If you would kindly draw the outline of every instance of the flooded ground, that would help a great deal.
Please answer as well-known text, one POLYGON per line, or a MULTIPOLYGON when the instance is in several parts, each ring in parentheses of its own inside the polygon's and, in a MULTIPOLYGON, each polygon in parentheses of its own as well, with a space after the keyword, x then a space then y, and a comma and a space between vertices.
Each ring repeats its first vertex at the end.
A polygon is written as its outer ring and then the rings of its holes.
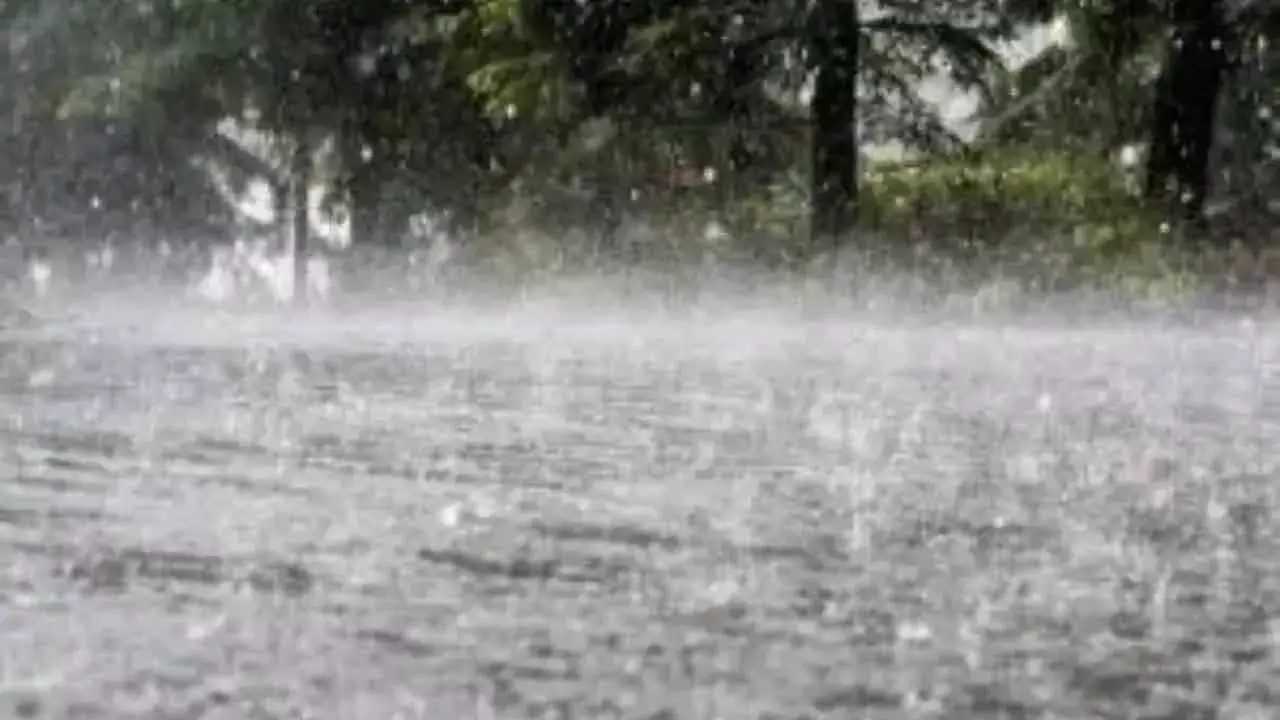
POLYGON ((1280 712, 1280 535, 1276 534, 1280 425, 1280 338, 1269 324, 1135 325, 1061 329, 733 316, 681 319, 567 316, 548 311, 447 313, 407 306, 309 317, 188 310, 82 308, 78 322, 6 332, 0 347, 0 716, 34 718, 747 718, 1273 718, 1280 712))

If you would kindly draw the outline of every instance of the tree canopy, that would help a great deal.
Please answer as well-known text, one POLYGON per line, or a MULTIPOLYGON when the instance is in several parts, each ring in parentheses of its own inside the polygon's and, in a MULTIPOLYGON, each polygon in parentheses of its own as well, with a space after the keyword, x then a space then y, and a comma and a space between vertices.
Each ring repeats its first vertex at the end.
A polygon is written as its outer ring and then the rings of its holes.
POLYGON ((481 232, 517 206, 523 222, 586 228, 607 250, 624 220, 681 201, 724 202, 781 187, 802 187, 803 227, 821 245, 862 242, 867 213, 859 211, 868 150, 892 143, 922 157, 963 157, 1007 146, 1111 156, 1130 145, 1144 147, 1143 192, 1179 222, 1200 222, 1216 189, 1260 207, 1273 197, 1280 80, 1280 10, 1259 0, 805 0, 591 0, 306 0, 63 0, 1 0, 0 19, 9 29, 0 85, 6 95, 2 218, 8 233, 75 237, 94 232, 154 232, 204 237, 230 232, 233 214, 207 168, 235 187, 257 177, 282 190, 301 171, 350 217, 354 243, 396 242, 415 213, 433 211, 460 229, 481 232), (976 137, 967 137, 921 87, 941 81, 976 97, 976 137), (1001 48, 1048 23, 1060 28, 1059 38, 1022 64, 1011 65, 1001 48), (271 139, 248 149, 228 127, 271 139))

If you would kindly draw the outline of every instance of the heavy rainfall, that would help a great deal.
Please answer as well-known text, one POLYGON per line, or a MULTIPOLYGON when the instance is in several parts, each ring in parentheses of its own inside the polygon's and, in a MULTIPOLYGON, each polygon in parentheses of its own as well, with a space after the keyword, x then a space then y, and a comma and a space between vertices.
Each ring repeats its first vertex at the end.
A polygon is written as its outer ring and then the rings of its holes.
POLYGON ((1261 720, 1280 716, 1280 386, 1280 6, 1264 0, 849 0, 681 2, 665 0, 307 0, 1 0, 0 118, 0 718, 616 718, 628 720, 1015 719, 1261 720))

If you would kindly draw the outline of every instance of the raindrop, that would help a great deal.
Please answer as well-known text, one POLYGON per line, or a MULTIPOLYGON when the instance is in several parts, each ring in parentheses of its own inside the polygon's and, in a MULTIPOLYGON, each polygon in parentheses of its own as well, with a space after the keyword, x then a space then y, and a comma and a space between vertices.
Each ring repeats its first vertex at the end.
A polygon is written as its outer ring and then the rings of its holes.
POLYGON ((1136 144, 1129 144, 1124 147, 1121 152, 1121 163, 1125 168, 1130 169, 1136 167, 1140 161, 1140 150, 1136 144))
POLYGON ((1051 411, 1053 406, 1053 397, 1047 393, 1042 393, 1037 400, 1037 410, 1042 413, 1047 413, 1051 411))
POLYGON ((441 509, 438 516, 442 525, 452 528, 460 526, 464 513, 464 509, 461 503, 454 502, 441 509))
POLYGON ((48 294, 49 289, 52 277, 52 268, 49 262, 43 258, 37 257, 30 260, 28 271, 35 293, 38 297, 42 297, 48 294))

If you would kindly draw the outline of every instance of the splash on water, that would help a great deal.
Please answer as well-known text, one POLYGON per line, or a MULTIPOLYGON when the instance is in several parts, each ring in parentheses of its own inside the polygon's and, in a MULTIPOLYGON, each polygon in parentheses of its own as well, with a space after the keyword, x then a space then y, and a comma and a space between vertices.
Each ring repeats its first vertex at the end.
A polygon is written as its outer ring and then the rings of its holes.
POLYGON ((27 276, 31 284, 33 294, 39 298, 48 297, 53 277, 53 266, 47 258, 40 256, 35 256, 28 260, 28 269, 27 276))

